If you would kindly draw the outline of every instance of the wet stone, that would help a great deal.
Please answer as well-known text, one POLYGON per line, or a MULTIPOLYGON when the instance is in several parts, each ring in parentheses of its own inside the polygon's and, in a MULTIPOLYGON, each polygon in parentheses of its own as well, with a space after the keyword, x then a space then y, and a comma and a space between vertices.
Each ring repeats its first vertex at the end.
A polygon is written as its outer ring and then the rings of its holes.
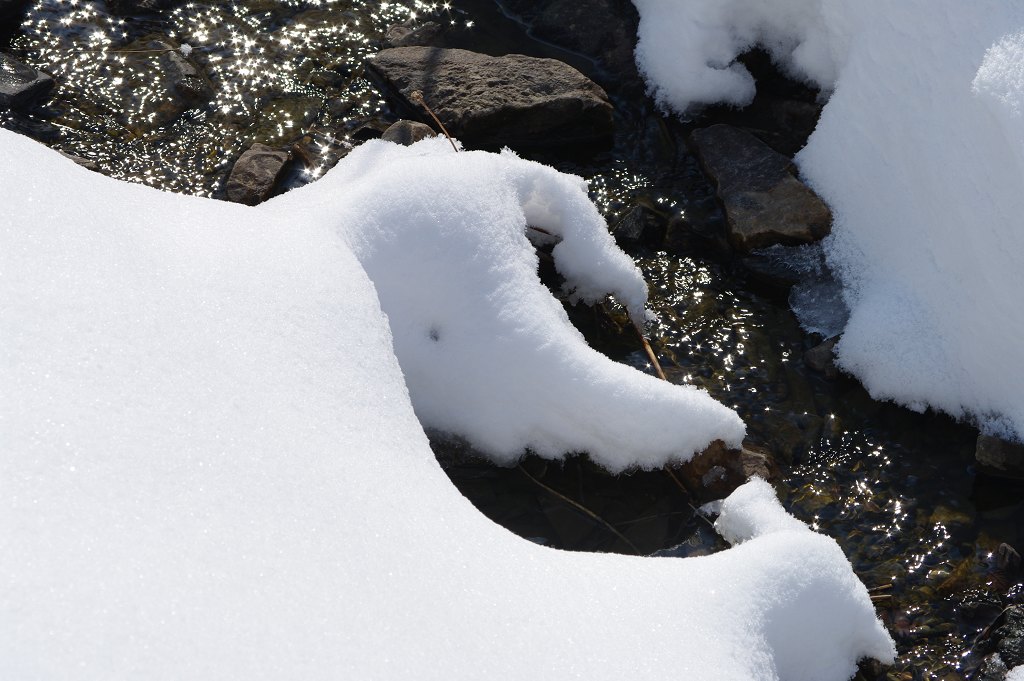
POLYGON ((55 83, 50 76, 20 62, 3 53, 0 53, 0 111, 11 109, 18 109, 26 107, 49 92, 55 83))
POLYGON ((406 120, 399 120, 387 128, 381 136, 383 140, 406 146, 409 146, 423 139, 436 136, 435 131, 427 125, 422 123, 406 120))
POLYGON ((287 152, 273 149, 261 144, 255 144, 244 152, 234 165, 227 181, 226 192, 228 200, 249 205, 256 205, 269 197, 282 174, 291 155, 287 152))
POLYGON ((667 220, 642 205, 636 204, 610 229, 612 234, 618 244, 623 247, 630 247, 640 245, 654 247, 665 241, 667 226, 667 220))
POLYGON ((1008 441, 997 437, 981 434, 977 440, 975 454, 976 460, 984 467, 985 471, 997 476, 1006 477, 1017 479, 1024 478, 1024 445, 1008 441))
POLYGON ((691 139, 705 171, 716 185, 718 197, 725 209, 730 242, 735 249, 743 253, 777 244, 796 245, 814 242, 829 234, 831 227, 831 211, 818 196, 794 176, 792 162, 749 133, 731 126, 720 124, 694 131, 691 139))
POLYGON ((589 143, 609 139, 612 127, 612 107, 604 90, 578 71, 563 62, 516 55, 494 57, 464 50, 422 47, 402 47, 384 50, 368 61, 369 68, 405 110, 426 122, 427 116, 414 93, 418 93, 452 134, 470 146, 532 148, 589 143))
POLYGON ((410 21, 402 24, 392 25, 385 33, 385 43, 389 47, 437 46, 442 34, 442 26, 432 21, 419 24, 410 21))
POLYGON ((839 339, 838 337, 834 337, 808 350, 804 354, 804 361, 807 367, 819 373, 823 374, 827 378, 832 379, 838 377, 839 370, 835 363, 835 358, 834 349, 839 339))
POLYGON ((1019 665, 1024 664, 1024 606, 1011 606, 1006 610, 1004 624, 996 630, 995 635, 999 640, 997 647, 1000 656, 1007 666, 1011 668, 1019 665))
POLYGON ((717 440, 691 460, 674 468, 674 475, 683 484, 694 501, 701 503, 724 498, 749 479, 756 476, 767 480, 773 478, 773 469, 772 456, 767 448, 746 444, 740 449, 730 449, 721 440, 717 440))

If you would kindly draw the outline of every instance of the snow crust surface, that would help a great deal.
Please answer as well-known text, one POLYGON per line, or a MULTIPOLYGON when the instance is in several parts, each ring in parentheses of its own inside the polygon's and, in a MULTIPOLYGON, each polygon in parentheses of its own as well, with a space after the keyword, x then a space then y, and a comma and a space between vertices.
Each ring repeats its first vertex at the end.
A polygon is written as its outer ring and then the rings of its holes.
POLYGON ((804 177, 832 207, 836 222, 825 246, 829 263, 841 280, 851 315, 837 350, 839 365, 858 376, 874 396, 894 400, 917 409, 932 407, 977 421, 989 432, 1019 439, 1024 433, 1024 368, 1018 341, 1024 331, 1024 309, 1017 300, 1024 285, 1024 233, 1020 218, 1024 210, 1024 4, 995 0, 965 3, 957 0, 846 1, 832 0, 696 0, 684 3, 667 0, 634 0, 642 16, 637 58, 659 103, 678 112, 713 100, 745 105, 755 92, 751 77, 732 60, 753 44, 763 45, 783 68, 831 93, 817 128, 796 160, 804 177))

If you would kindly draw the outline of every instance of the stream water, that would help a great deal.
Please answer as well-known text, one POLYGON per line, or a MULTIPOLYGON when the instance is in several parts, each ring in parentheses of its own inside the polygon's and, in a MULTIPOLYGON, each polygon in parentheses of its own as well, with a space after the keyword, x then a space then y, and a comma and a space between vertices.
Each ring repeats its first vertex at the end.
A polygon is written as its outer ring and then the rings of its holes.
MULTIPOLYGON (((861 671, 864 679, 970 679, 987 648, 977 640, 1006 605, 1021 600, 1020 576, 997 560, 1000 543, 1024 547, 1022 489, 1012 484, 983 478, 973 469, 974 430, 937 414, 920 414, 874 400, 850 377, 827 378, 805 367, 803 353, 823 339, 805 332, 790 311, 787 288, 765 280, 750 263, 733 257, 721 237, 723 220, 712 190, 684 142, 692 127, 722 120, 763 130, 779 148, 793 152, 813 126, 814 116, 790 117, 784 126, 771 117, 771 101, 761 98, 747 111, 711 110, 688 122, 664 117, 644 97, 640 81, 608 73, 595 61, 536 38, 529 25, 492 0, 454 0, 450 3, 291 0, 195 1, 154 14, 112 15, 104 2, 42 0, 31 5, 7 50, 16 58, 53 75, 58 84, 51 98, 27 113, 0 113, 0 124, 96 163, 104 174, 173 191, 220 197, 232 162, 254 141, 293 150, 298 159, 285 188, 315 180, 353 145, 378 134, 395 116, 362 70, 363 58, 379 49, 388 25, 432 20, 445 27, 448 44, 494 53, 517 52, 567 60, 606 86, 616 105, 616 137, 610 148, 533 156, 589 180, 594 199, 613 227, 631 220, 643 228, 625 243, 647 277, 658 322, 650 335, 670 381, 699 385, 738 410, 748 425, 749 441, 771 450, 777 463, 779 496, 794 515, 837 540, 876 599, 879 614, 896 639, 901 657, 892 669, 861 671), (182 98, 168 80, 166 54, 184 45, 208 77, 213 96, 199 104, 182 98)), ((454 443, 436 436, 437 454, 457 487, 493 520, 534 541, 565 549, 696 555, 724 547, 666 475, 655 470, 612 478, 579 456, 556 464, 529 457, 515 468, 496 468, 454 443)), ((601 311, 573 307, 570 314, 594 346, 616 359, 649 372, 648 360, 612 305, 601 311)), ((752 54, 751 61, 769 92, 814 113, 816 94, 776 76, 752 54)))

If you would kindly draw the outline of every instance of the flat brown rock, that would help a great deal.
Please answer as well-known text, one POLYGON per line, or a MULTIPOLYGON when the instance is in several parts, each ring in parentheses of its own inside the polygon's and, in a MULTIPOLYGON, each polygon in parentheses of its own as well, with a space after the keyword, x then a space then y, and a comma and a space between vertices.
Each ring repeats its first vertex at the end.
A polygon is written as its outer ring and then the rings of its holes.
POLYGON ((427 114, 413 98, 413 92, 421 92, 425 101, 453 136, 472 146, 505 146, 524 148, 590 142, 609 136, 612 128, 612 107, 604 90, 578 71, 563 62, 517 55, 494 57, 464 50, 426 47, 399 47, 382 51, 368 61, 368 67, 407 110, 426 122, 427 114))

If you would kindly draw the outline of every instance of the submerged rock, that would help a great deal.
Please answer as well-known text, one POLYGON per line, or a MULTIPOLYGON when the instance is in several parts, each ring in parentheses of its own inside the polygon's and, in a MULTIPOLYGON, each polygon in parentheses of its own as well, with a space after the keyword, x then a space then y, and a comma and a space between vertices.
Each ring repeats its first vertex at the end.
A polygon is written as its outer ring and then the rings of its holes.
POLYGON ((254 144, 236 161, 227 180, 226 193, 228 200, 249 205, 256 205, 269 197, 281 176, 290 157, 288 152, 273 149, 263 144, 254 144))
POLYGON ((150 47, 159 51, 161 67, 170 86, 188 105, 195 106, 212 99, 215 93, 213 86, 206 74, 202 71, 182 53, 181 48, 166 41, 158 40, 149 42, 150 47))
POLYGON ((382 135, 380 139, 407 146, 411 145, 423 139, 435 136, 437 133, 429 126, 418 122, 406 120, 399 120, 387 128, 382 135))
POLYGON ((506 5, 530 25, 533 34, 545 41, 595 60, 618 77, 638 78, 633 51, 636 41, 639 16, 633 4, 627 0, 510 0, 506 5))
POLYGON ((577 70, 560 61, 515 55, 495 57, 464 50, 422 47, 402 47, 384 50, 368 61, 369 68, 400 101, 401 106, 423 120, 428 118, 414 93, 422 93, 423 99, 453 135, 469 145, 529 148, 590 142, 608 138, 612 128, 612 107, 604 90, 577 70))
POLYGON ((835 363, 835 358, 834 349, 839 339, 838 337, 833 337, 814 347, 808 350, 804 354, 804 362, 806 366, 830 379, 838 377, 839 370, 835 363))
POLYGON ((29 66, 15 60, 4 53, 0 53, 0 111, 11 109, 17 109, 26 107, 49 92, 54 84, 52 77, 29 66))
POLYGON ((817 241, 827 235, 831 228, 831 211, 818 196, 794 176, 792 162, 749 133, 731 126, 720 124, 694 131, 691 139, 705 171, 716 185, 718 196, 725 209, 730 241, 735 249, 744 252, 777 244, 796 245, 817 241))
POLYGON ((1017 479, 1024 478, 1024 444, 1014 443, 997 437, 981 434, 977 438, 975 456, 977 461, 985 468, 986 472, 999 476, 1017 479))
POLYGON ((387 47, 434 46, 438 46, 438 41, 441 36, 442 27, 435 22, 430 21, 420 24, 409 22, 393 25, 386 31, 385 40, 387 47))
POLYGON ((120 14, 138 14, 153 13, 168 9, 175 5, 178 0, 107 0, 107 6, 113 13, 120 14))
POLYGON ((628 211, 612 226, 610 230, 617 243, 622 247, 633 247, 639 245, 656 246, 665 241, 669 221, 645 205, 637 203, 628 211))

